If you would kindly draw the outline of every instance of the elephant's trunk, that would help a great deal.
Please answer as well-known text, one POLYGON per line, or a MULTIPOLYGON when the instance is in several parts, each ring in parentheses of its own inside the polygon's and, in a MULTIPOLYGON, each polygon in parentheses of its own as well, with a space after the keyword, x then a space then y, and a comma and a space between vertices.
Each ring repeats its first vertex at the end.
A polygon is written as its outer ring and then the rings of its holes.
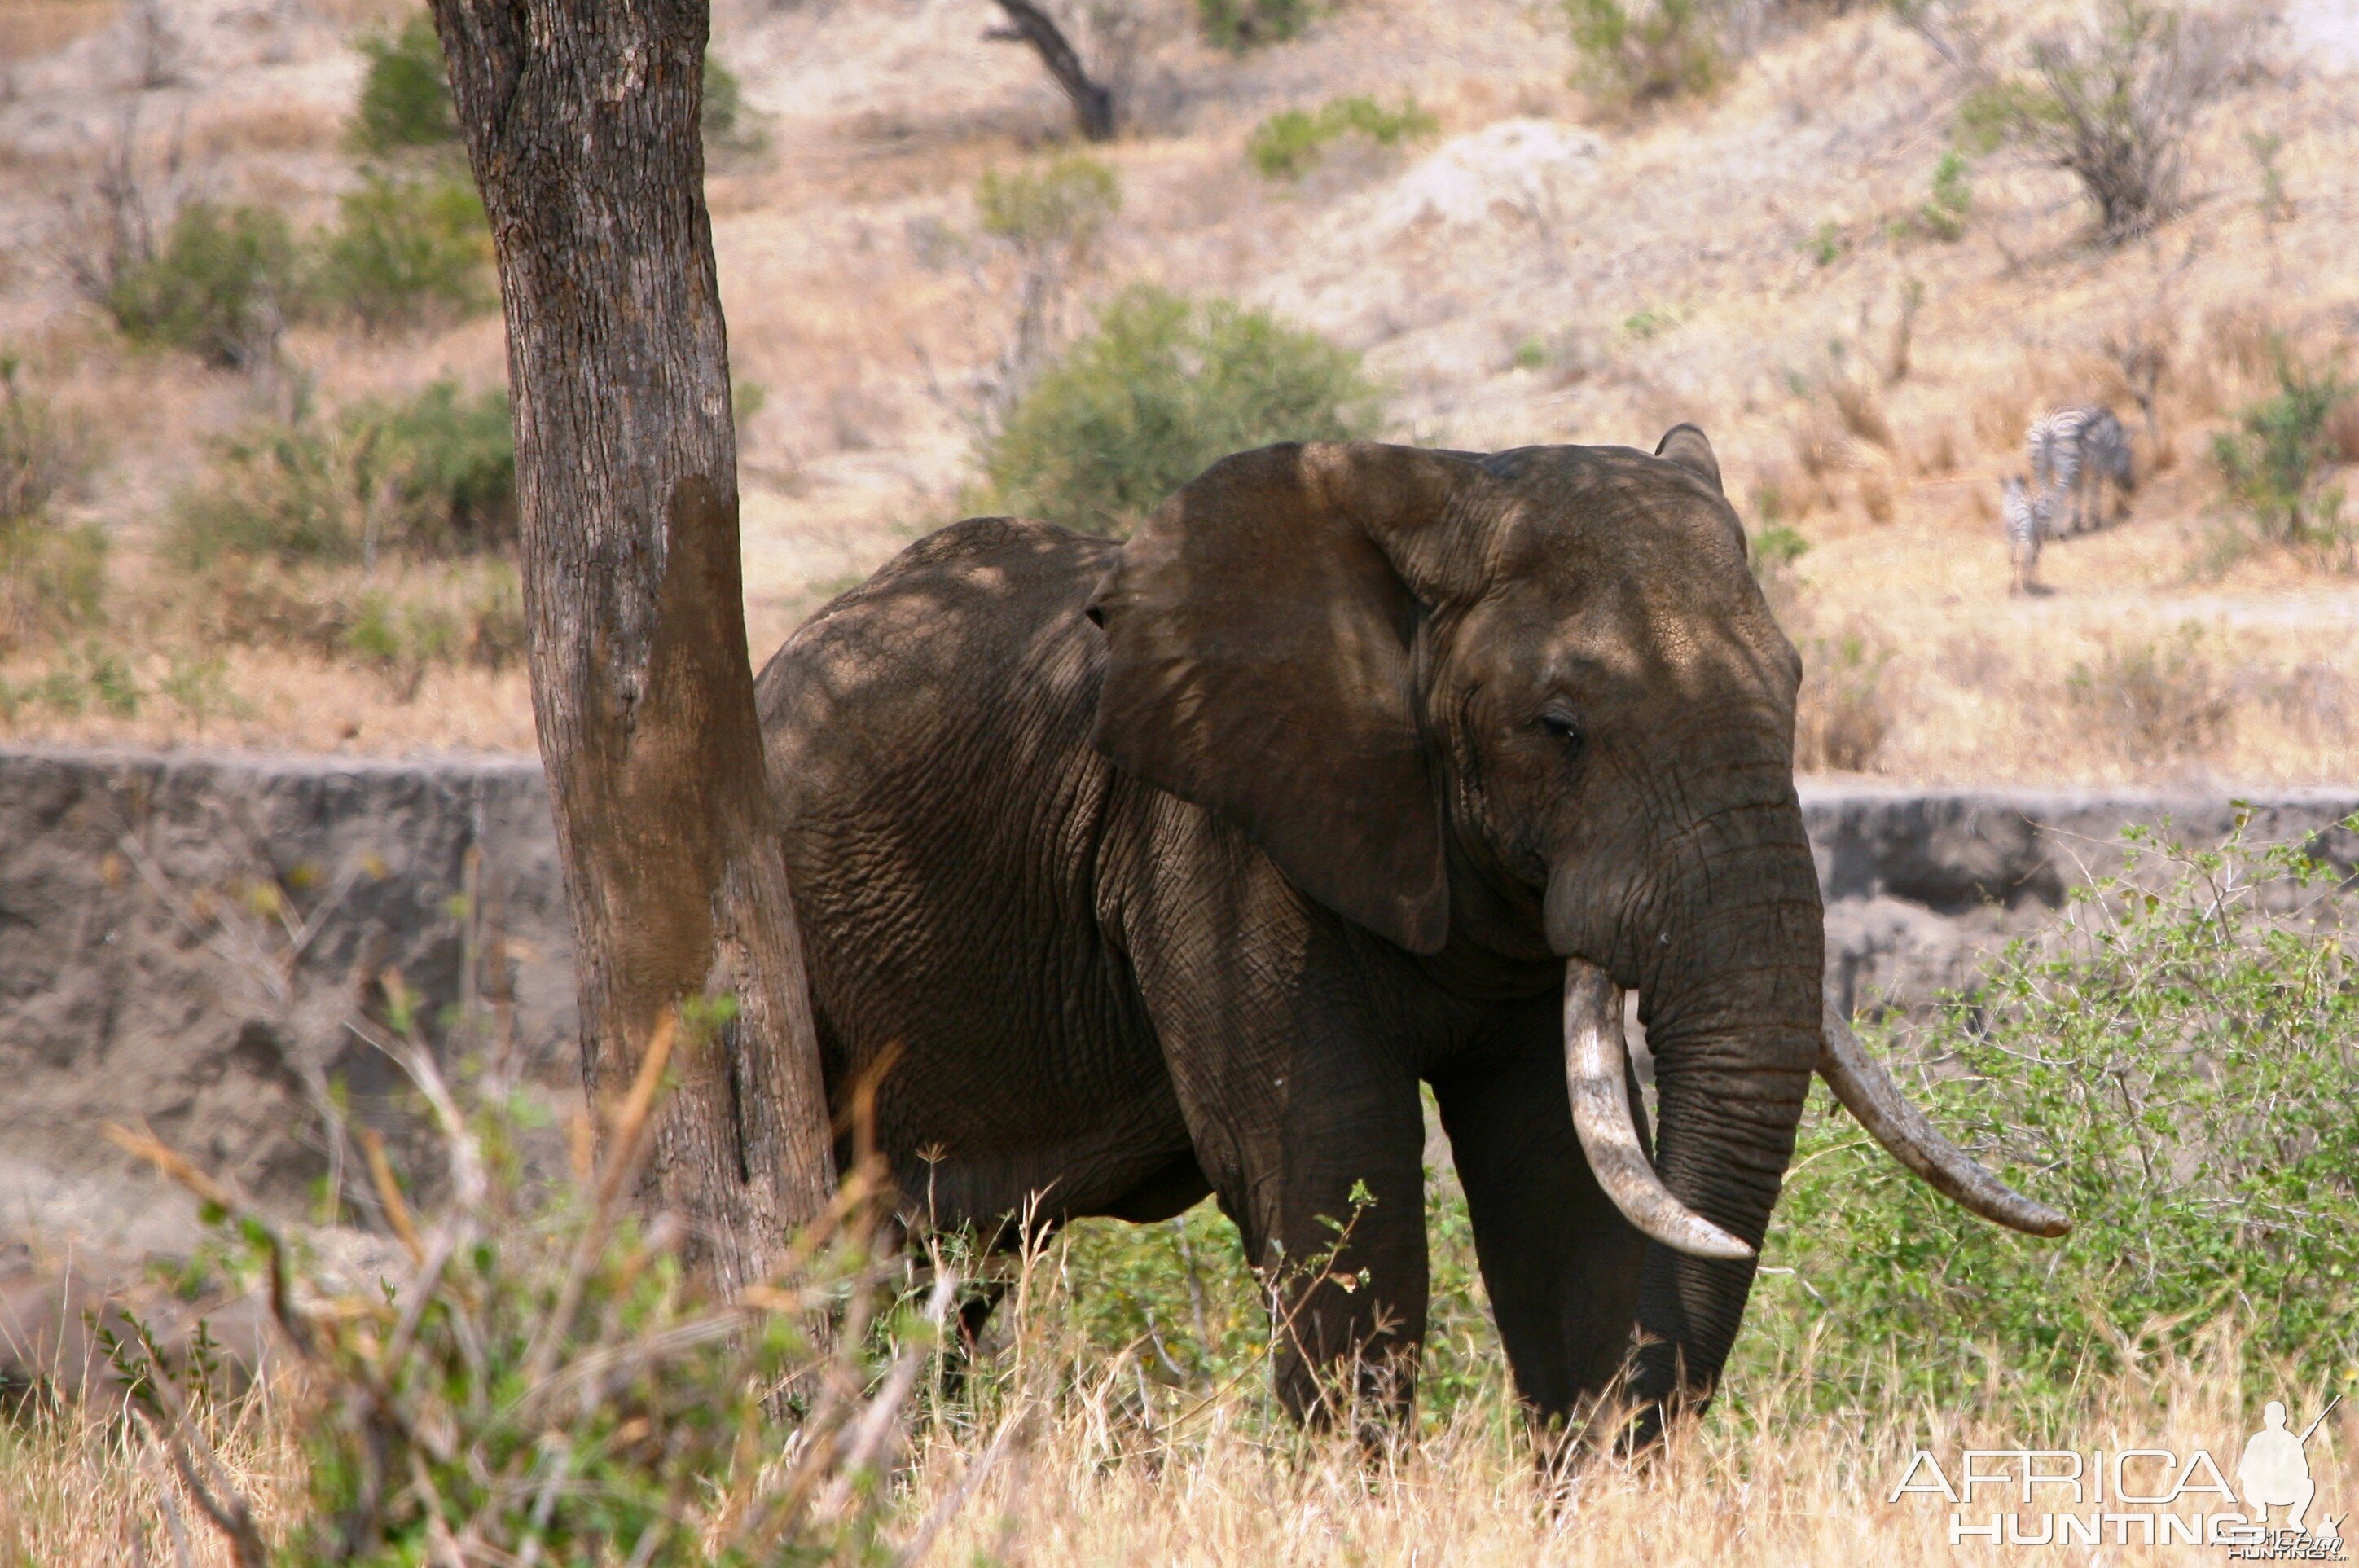
POLYGON ((1585 1155, 1602 1188, 1633 1225, 1648 1236, 1680 1252, 1702 1258, 1742 1259, 1754 1258, 1753 1247, 1688 1208, 1662 1184, 1640 1140, 1627 1090, 1628 1066, 1623 1022, 1623 991, 1602 968, 1577 958, 1567 961, 1564 988, 1563 1028, 1566 1070, 1575 1128, 1585 1155))

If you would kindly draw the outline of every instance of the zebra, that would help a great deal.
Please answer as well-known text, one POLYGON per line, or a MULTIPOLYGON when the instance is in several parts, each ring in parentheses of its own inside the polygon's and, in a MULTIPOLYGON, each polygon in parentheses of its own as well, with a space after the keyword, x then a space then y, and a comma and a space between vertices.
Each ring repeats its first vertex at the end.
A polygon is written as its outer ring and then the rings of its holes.
POLYGON ((2103 490, 2109 481, 2114 489, 2117 508, 2124 510, 2136 484, 2130 444, 2122 424, 2111 409, 2095 404, 2053 408, 2033 420, 2027 430, 2027 449, 2032 474, 2049 510, 2050 537, 2061 537, 2059 500, 2071 501, 2071 533, 2078 534, 2103 523, 2103 490))
POLYGON ((2002 515, 2011 574, 2010 592, 2018 594, 2040 593, 2036 581, 2036 570, 2043 538, 2049 531, 2049 496, 2044 493, 2036 499, 2029 495, 2024 475, 2009 475, 2003 484, 2002 515))

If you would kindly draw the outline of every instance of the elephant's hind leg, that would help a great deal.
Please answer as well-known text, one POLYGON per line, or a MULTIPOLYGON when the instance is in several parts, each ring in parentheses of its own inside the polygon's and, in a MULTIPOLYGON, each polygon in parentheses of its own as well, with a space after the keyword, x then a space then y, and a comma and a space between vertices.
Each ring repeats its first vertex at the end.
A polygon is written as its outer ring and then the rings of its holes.
POLYGON ((1557 1002, 1552 996, 1534 1004, 1505 1027, 1495 1052, 1433 1084, 1457 1171, 1467 1196, 1481 1269, 1520 1395, 1543 1421, 1573 1421, 1620 1374, 1630 1346, 1645 1244, 1596 1183, 1573 1128, 1564 1073, 1557 1002))

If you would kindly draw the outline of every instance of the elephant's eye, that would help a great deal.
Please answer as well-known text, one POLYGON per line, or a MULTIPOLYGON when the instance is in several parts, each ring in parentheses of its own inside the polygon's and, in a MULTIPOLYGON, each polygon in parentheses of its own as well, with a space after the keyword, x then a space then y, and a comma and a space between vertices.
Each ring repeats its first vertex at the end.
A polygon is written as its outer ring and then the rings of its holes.
POLYGON ((1549 709, 1542 713, 1538 720, 1539 727, 1576 755, 1585 742, 1585 735, 1579 720, 1570 713, 1560 709, 1549 709))

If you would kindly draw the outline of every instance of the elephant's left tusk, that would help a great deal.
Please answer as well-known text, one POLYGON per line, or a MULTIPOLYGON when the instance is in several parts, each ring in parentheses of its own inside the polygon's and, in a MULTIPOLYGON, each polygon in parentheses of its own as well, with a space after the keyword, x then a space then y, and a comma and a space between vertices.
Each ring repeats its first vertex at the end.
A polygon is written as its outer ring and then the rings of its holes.
POLYGON ((1897 1159, 1936 1189, 1971 1211, 2025 1234, 2055 1238, 2070 1232, 2071 1221, 2064 1214, 2017 1192, 1939 1132, 1922 1112, 1907 1099, 1888 1073, 1863 1050, 1847 1021, 1830 998, 1825 1007, 1821 1053, 1817 1067, 1843 1105, 1897 1159))
POLYGON ((1575 958, 1566 963, 1563 1024, 1567 1079, 1577 1137, 1601 1187, 1638 1231, 1675 1250, 1706 1258, 1742 1260, 1755 1257, 1752 1247, 1688 1208, 1662 1184, 1637 1138, 1626 1085, 1627 1061, 1623 1022, 1623 993, 1602 968, 1575 958))

